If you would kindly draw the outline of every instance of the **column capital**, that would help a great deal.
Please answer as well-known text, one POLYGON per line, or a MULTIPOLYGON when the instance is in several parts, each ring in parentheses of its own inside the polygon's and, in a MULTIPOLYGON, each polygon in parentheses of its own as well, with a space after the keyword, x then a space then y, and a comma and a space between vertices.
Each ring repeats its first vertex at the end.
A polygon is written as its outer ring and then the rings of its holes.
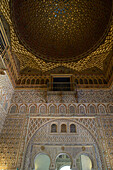
POLYGON ((55 168, 54 164, 51 164, 50 168, 48 169, 51 170, 55 170, 55 168))

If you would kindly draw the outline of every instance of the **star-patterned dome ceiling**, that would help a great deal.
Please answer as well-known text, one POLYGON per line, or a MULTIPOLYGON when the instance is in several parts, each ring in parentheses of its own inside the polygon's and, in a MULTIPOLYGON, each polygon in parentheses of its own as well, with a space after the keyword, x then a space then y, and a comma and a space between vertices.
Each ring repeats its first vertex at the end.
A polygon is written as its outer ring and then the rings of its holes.
POLYGON ((21 43, 25 46, 27 50, 31 52, 36 56, 46 61, 61 62, 77 61, 86 56, 98 47, 103 40, 109 28, 109 24, 111 15, 112 7, 112 0, 54 0, 11 0, 11 14, 16 33, 21 43))

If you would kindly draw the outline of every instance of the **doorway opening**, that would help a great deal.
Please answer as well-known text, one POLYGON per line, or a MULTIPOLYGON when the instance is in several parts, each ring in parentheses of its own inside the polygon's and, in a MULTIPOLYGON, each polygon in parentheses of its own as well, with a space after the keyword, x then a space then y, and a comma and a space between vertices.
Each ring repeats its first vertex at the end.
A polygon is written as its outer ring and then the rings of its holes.
POLYGON ((54 170, 71 170, 72 161, 71 160, 68 154, 64 153, 62 153, 59 155, 58 156, 56 160, 56 169, 54 170))

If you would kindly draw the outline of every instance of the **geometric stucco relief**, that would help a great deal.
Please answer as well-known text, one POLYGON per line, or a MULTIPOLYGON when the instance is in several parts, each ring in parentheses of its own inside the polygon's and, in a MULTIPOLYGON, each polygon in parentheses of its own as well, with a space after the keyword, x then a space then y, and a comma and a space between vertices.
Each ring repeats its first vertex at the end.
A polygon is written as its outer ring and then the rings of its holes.
POLYGON ((81 103, 112 103, 113 101, 113 86, 112 88, 107 90, 101 89, 98 90, 90 89, 85 90, 81 89, 82 90, 78 89, 77 91, 77 95, 76 97, 75 93, 69 92, 63 92, 63 94, 59 94, 59 92, 52 92, 47 93, 47 91, 31 90, 16 90, 13 95, 11 102, 14 103, 40 103, 44 102, 51 103, 72 103, 76 102, 81 103))
POLYGON ((50 155, 51 155, 51 159, 54 167, 55 165, 54 160, 55 162, 55 157, 59 152, 66 152, 66 151, 72 155, 73 159, 75 160, 77 154, 83 151, 82 148, 85 147, 85 152, 89 153, 89 155, 92 155, 95 167, 95 169, 102 169, 101 165, 103 165, 103 163, 100 151, 99 150, 99 146, 97 140, 96 141, 97 136, 91 132, 90 131, 91 127, 93 130, 95 125, 95 120, 87 120, 89 119, 83 121, 79 119, 78 118, 76 122, 76 119, 67 119, 63 118, 59 119, 50 119, 46 120, 40 119, 32 118, 30 121, 29 128, 28 137, 31 133, 33 134, 31 128, 32 130, 34 126, 34 135, 33 135, 28 143, 25 157, 24 164, 24 169, 28 170, 28 167, 33 168, 33 160, 37 154, 41 152, 45 152, 50 155), (52 123, 56 123, 57 124, 59 129, 59 133, 54 134, 56 133, 51 134, 51 125, 52 123), (74 123, 76 126, 76 133, 72 134, 69 131, 69 127, 70 123, 74 123), (67 132, 65 133, 61 133, 60 131, 60 127, 62 123, 66 124, 67 128, 67 132), (54 145, 61 145, 55 149, 56 148, 51 146, 54 145), (75 149, 71 150, 71 153, 69 151, 72 146, 74 146, 75 149), (38 127, 36 129, 36 125, 39 121, 38 127), (76 149, 76 148, 78 144, 78 149, 76 149), (44 148, 42 147, 40 147, 44 145, 44 148), (30 125, 32 122, 32 128, 31 125, 30 125), (33 121, 35 122, 33 125, 33 121))

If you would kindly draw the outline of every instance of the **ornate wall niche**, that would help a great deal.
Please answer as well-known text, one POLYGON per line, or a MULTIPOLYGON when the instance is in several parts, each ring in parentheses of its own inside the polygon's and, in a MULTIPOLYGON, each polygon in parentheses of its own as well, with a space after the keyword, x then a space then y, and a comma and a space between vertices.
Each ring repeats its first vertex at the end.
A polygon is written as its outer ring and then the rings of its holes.
POLYGON ((86 107, 88 108, 88 113, 91 114, 95 114, 96 112, 96 106, 94 104, 90 104, 86 107))
POLYGON ((17 113, 18 111, 18 105, 14 104, 12 104, 9 109, 9 113, 17 113))
POLYGON ((78 104, 78 110, 79 114, 83 114, 82 115, 86 114, 86 106, 84 104, 80 104, 79 106, 78 104))
POLYGON ((27 105, 25 104, 21 104, 19 108, 19 113, 27 113, 27 105))
POLYGON ((72 104, 71 103, 68 107, 68 110, 69 114, 76 114, 76 105, 72 104))
POLYGON ((67 113, 67 109, 65 104, 60 104, 58 107, 59 114, 63 114, 62 115, 67 113))
POLYGON ((37 105, 33 104, 29 106, 29 113, 36 113, 37 109, 37 105))
POLYGON ((109 113, 113 113, 113 105, 111 104, 109 105, 108 106, 108 111, 109 113))
POLYGON ((39 107, 39 114, 46 114, 47 112, 47 105, 43 104, 40 104, 39 107))
POLYGON ((98 113, 102 114, 106 114, 107 113, 106 110, 106 106, 104 104, 100 104, 96 107, 98 108, 98 113))
POLYGON ((48 110, 49 113, 54 115, 55 114, 57 113, 57 106, 55 104, 51 104, 47 107, 50 107, 48 108, 49 112, 48 110))

